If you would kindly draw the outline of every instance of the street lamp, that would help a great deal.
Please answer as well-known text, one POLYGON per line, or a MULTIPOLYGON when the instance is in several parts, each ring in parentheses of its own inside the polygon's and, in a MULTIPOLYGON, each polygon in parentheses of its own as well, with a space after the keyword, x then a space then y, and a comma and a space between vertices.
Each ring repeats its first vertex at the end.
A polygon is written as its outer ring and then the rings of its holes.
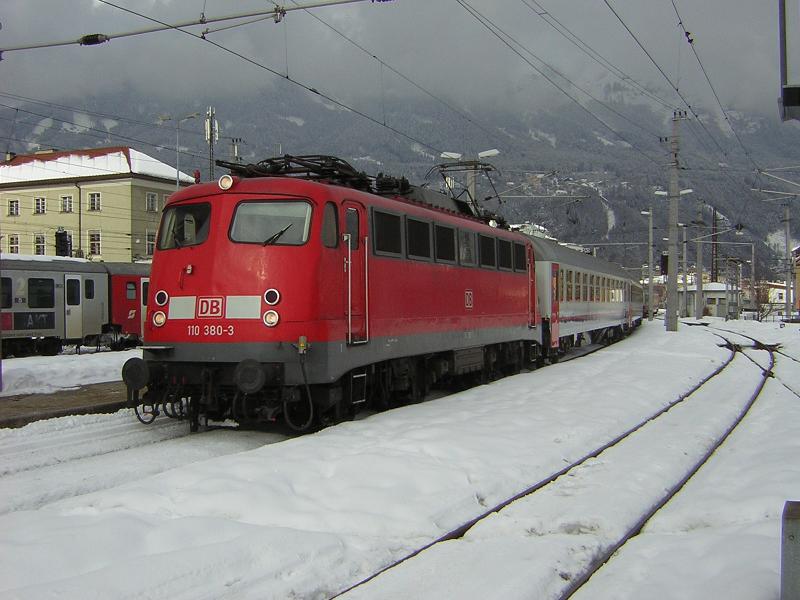
POLYGON ((669 238, 667 296, 667 309, 665 323, 666 331, 678 331, 678 313, 677 258, 678 252, 677 248, 678 240, 678 203, 679 197, 693 192, 692 188, 678 191, 676 183, 671 183, 670 192, 662 191, 655 191, 655 195, 669 196, 669 216, 668 220, 669 232, 669 238))
POLYGON ((169 115, 163 115, 158 117, 160 123, 172 120, 174 120, 176 125, 176 146, 175 144, 176 152, 176 189, 179 189, 180 185, 179 154, 180 156, 179 145, 179 128, 181 123, 188 120, 193 119, 201 115, 199 112, 195 112, 177 119, 169 115))
POLYGON ((645 211, 641 211, 641 214, 648 216, 648 320, 653 321, 653 212, 651 206, 650 210, 645 211))

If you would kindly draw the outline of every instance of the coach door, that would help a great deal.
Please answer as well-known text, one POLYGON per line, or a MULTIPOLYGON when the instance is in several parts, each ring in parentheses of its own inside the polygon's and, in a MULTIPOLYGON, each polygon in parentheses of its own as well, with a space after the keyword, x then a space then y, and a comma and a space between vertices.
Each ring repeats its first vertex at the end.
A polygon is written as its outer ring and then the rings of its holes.
POLYGON ((560 329, 560 317, 559 313, 560 307, 560 293, 564 285, 559 272, 559 263, 551 263, 551 304, 550 327, 550 346, 556 349, 559 345, 560 329))
POLYGON ((529 279, 528 284, 529 327, 536 327, 540 322, 540 316, 537 311, 537 299, 535 263, 533 248, 531 245, 526 245, 526 251, 528 274, 529 279))
POLYGON ((73 275, 65 275, 64 293, 65 297, 64 305, 65 309, 65 339, 83 339, 83 312, 81 288, 82 288, 82 277, 73 275))
POLYGON ((347 332, 347 344, 357 344, 366 343, 369 339, 368 312, 368 245, 366 212, 363 206, 351 201, 345 201, 343 205, 345 211, 343 241, 344 253, 347 332))

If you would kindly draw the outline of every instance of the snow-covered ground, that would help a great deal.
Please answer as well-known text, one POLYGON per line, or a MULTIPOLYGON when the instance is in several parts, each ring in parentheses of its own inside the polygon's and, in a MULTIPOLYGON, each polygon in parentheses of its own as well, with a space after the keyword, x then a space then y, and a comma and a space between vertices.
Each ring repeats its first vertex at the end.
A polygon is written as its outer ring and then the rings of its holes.
MULTIPOLYGON (((375 415, 287 441, 243 432, 225 432, 225 443, 208 433, 152 441, 151 445, 100 455, 87 451, 58 465, 23 449, 51 452, 48 442, 79 427, 116 426, 127 414, 56 419, 0 432, 0 557, 0 598, 325 598, 337 593, 558 470, 666 405, 720 365, 731 354, 707 328, 681 326, 679 333, 666 333, 657 320, 624 341, 585 358, 527 373, 440 399, 375 415)), ((353 598, 549 598, 578 572, 580 560, 595 553, 648 498, 671 480, 754 390, 767 354, 747 349, 717 383, 635 434, 626 443, 482 522, 462 538, 436 546, 346 595, 353 598)), ((747 417, 709 462, 576 596, 583 598, 778 598, 781 514, 785 500, 800 499, 800 395, 800 370, 796 361, 779 354, 775 374, 747 417)), ((4 379, 12 385, 26 361, 44 361, 54 369, 60 361, 76 359, 57 382, 69 387, 91 376, 119 378, 120 353, 3 361, 4 379)), ((765 342, 781 342, 785 353, 800 360, 799 326, 711 320, 713 326, 746 332, 765 342)))

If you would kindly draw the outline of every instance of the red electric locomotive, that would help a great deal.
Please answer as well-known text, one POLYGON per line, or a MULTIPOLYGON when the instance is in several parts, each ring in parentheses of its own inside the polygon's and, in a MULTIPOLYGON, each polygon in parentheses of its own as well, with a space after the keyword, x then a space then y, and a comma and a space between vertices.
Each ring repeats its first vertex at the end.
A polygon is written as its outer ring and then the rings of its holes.
POLYGON ((341 160, 330 157, 285 157, 250 165, 225 164, 233 171, 215 183, 199 184, 173 194, 164 209, 153 260, 143 359, 131 359, 122 369, 130 400, 144 422, 154 418, 160 405, 169 415, 187 406, 193 431, 204 417, 245 422, 274 420, 281 415, 292 428, 304 430, 348 418, 361 404, 381 408, 421 398, 431 384, 469 375, 483 378, 515 372, 538 355, 542 334, 537 329, 535 279, 532 243, 523 235, 484 224, 463 202, 392 178, 369 179, 341 160))

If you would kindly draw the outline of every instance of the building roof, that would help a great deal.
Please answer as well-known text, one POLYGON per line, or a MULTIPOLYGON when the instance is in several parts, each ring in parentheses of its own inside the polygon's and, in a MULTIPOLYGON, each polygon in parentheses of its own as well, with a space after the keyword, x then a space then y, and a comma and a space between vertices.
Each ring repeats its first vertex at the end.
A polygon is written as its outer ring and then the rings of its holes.
MULTIPOLYGON (((173 181, 176 177, 176 169, 135 149, 125 146, 42 152, 25 155, 17 155, 10 160, 0 164, 0 184, 20 184, 31 182, 98 177, 106 177, 118 175, 140 175, 173 181)), ((194 183, 194 178, 184 173, 180 173, 182 183, 194 183)))

